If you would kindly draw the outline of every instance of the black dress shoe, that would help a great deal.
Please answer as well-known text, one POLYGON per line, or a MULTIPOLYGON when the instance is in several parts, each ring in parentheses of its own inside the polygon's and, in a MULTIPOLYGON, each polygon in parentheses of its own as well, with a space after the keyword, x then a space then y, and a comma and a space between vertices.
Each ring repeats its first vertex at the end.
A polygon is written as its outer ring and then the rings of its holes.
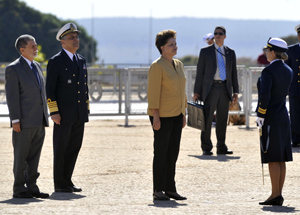
POLYGON ((153 195, 153 200, 160 200, 161 201, 170 200, 170 198, 165 195, 160 197, 161 196, 157 196, 154 192, 153 195))
POLYGON ((32 196, 36 198, 49 198, 49 194, 40 192, 34 192, 36 193, 31 193, 32 196))
POLYGON ((214 152, 208 151, 203 151, 203 155, 212 155, 213 153, 214 152))
POLYGON ((264 201, 265 202, 259 202, 260 205, 277 205, 282 206, 284 200, 282 196, 280 195, 272 199, 264 201))
POLYGON ((81 192, 83 190, 79 187, 76 187, 74 184, 71 188, 73 189, 73 192, 81 192))
POLYGON ((300 147, 300 143, 292 143, 292 147, 300 147))
POLYGON ((233 154, 233 151, 229 150, 225 151, 217 151, 217 154, 233 154))
POLYGON ((55 192, 60 192, 71 193, 75 191, 70 187, 67 187, 65 188, 57 188, 56 187, 55 192))
POLYGON ((13 198, 33 198, 33 195, 27 192, 20 192, 22 193, 17 193, 13 194, 13 198))
POLYGON ((180 195, 179 194, 175 195, 165 192, 165 195, 170 198, 172 198, 176 200, 186 200, 187 198, 180 195))

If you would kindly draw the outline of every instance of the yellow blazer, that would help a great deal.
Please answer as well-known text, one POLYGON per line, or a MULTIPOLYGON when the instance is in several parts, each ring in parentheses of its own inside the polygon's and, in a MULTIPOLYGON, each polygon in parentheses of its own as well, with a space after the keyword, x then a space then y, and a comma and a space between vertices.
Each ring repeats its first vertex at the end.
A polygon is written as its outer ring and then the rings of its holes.
POLYGON ((175 70, 172 64, 161 56, 161 57, 153 62, 149 70, 148 75, 148 104, 147 115, 153 116, 151 109, 159 109, 159 117, 172 117, 177 116, 181 114, 185 115, 185 109, 187 106, 187 100, 185 90, 186 80, 183 63, 174 58, 175 70))

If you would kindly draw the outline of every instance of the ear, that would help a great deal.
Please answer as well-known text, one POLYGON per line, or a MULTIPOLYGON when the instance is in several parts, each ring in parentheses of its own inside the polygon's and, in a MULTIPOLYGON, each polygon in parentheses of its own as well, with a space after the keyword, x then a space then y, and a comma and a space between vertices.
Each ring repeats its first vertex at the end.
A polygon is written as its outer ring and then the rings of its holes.
POLYGON ((162 52, 164 52, 164 46, 159 47, 161 48, 162 52))
POLYGON ((224 36, 224 40, 226 37, 226 33, 224 36))
POLYGON ((20 48, 21 55, 22 54, 23 54, 25 49, 24 48, 20 48))

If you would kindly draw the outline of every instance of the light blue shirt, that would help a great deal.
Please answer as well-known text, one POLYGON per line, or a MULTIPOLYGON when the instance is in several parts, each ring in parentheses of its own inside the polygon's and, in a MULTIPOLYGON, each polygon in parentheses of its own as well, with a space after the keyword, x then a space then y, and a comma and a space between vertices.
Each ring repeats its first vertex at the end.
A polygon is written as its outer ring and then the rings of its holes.
MULTIPOLYGON (((220 78, 219 71, 219 67, 218 63, 217 63, 216 73, 215 72, 214 80, 223 80, 220 78)), ((225 55, 224 45, 223 45, 220 47, 223 58, 224 59, 225 67, 226 69, 226 59, 224 55, 225 55)), ((214 44, 215 47, 216 51, 215 49, 216 57, 216 63, 217 61, 218 62, 218 57, 217 59, 218 51, 217 51, 219 47, 215 42, 214 44)))

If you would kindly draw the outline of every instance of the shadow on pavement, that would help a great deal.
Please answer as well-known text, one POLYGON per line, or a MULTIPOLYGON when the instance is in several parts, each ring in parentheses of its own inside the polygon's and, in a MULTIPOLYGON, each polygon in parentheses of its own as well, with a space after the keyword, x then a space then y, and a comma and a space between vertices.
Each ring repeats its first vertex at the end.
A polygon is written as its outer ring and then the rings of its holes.
POLYGON ((300 153, 300 147, 292 147, 292 152, 295 153, 300 153))
POLYGON ((160 207, 165 208, 176 208, 182 206, 187 206, 187 204, 182 204, 175 202, 177 201, 171 200, 167 200, 169 201, 153 201, 153 204, 148 204, 148 206, 160 207))
MULTIPOLYGON (((46 199, 34 198, 10 198, 12 199, 3 200, 5 201, 0 201, 0 204, 6 204, 19 205, 23 205, 33 203, 42 202, 46 199)), ((47 199, 54 200, 68 200, 85 198, 87 196, 81 195, 80 195, 72 193, 52 193, 52 195, 48 198, 47 199)))
POLYGON ((65 193, 56 192, 52 193, 52 194, 49 199, 52 200, 67 200, 78 199, 85 198, 86 196, 73 193, 65 193))
POLYGON ((35 202, 33 203, 41 202, 44 200, 33 198, 12 198, 7 200, 1 201, 0 200, 0 205, 1 203, 4 204, 21 205, 29 204, 35 202))
POLYGON ((295 210, 295 207, 281 206, 266 206, 262 207, 263 212, 264 211, 267 211, 277 213, 295 213, 299 214, 299 210, 295 210))
POLYGON ((205 155, 187 155, 189 156, 197 158, 203 160, 216 160, 220 162, 226 162, 230 160, 235 160, 240 159, 240 156, 235 156, 219 155, 215 156, 211 155, 213 156, 205 155))

